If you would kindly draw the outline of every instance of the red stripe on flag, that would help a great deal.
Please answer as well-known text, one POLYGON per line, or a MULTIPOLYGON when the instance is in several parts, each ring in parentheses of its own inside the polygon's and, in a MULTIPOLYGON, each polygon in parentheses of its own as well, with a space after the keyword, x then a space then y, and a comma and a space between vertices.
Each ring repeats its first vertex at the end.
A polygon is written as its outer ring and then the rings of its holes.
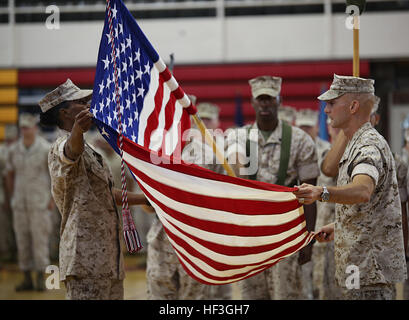
POLYGON ((144 146, 148 147, 149 148, 151 136, 152 132, 157 128, 159 120, 158 120, 160 112, 162 107, 163 93, 163 79, 159 78, 159 81, 157 90, 155 94, 154 103, 155 103, 155 107, 151 114, 149 116, 144 134, 144 146))
POLYGON ((185 131, 190 129, 190 115, 186 112, 183 109, 182 115, 178 129, 181 134, 179 137, 180 137, 179 142, 177 148, 180 148, 178 149, 183 150, 186 144, 186 141, 182 140, 181 136, 182 138, 186 132, 186 134, 189 133, 185 131))
POLYGON ((173 91, 172 92, 172 93, 176 98, 178 100, 183 98, 184 96, 184 92, 180 86, 178 88, 173 91))
POLYGON ((190 107, 185 108, 188 114, 189 114, 193 115, 197 113, 197 109, 192 103, 188 106, 190 107))
POLYGON ((166 69, 159 74, 161 78, 162 78, 164 82, 166 82, 172 78, 172 74, 171 73, 168 69, 167 67, 166 69))
POLYGON ((172 126, 175 110, 175 108, 176 98, 171 94, 168 102, 166 106, 165 113, 165 125, 164 127, 166 133, 170 128, 172 126))

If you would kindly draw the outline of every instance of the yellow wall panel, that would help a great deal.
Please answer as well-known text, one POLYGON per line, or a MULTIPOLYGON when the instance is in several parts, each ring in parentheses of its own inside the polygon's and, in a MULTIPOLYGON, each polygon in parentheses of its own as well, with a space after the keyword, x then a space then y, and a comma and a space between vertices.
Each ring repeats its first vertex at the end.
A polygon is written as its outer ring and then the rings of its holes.
POLYGON ((0 104, 17 104, 18 96, 18 89, 16 88, 0 88, 0 104))
POLYGON ((17 85, 18 77, 18 71, 14 69, 8 69, 4 70, 0 70, 0 86, 10 86, 17 85))
POLYGON ((15 106, 5 106, 7 107, 0 106, 0 123, 17 123, 18 119, 18 108, 15 106))

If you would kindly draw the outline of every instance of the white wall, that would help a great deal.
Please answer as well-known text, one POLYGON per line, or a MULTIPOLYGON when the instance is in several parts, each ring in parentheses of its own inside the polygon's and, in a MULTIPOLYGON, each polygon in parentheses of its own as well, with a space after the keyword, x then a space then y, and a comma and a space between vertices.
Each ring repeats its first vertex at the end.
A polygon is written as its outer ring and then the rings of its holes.
MULTIPOLYGON (((143 20, 139 21, 140 26, 166 63, 171 52, 175 54, 176 63, 206 63, 260 61, 310 60, 331 59, 348 59, 352 57, 352 31, 345 27, 345 14, 330 15, 284 15, 249 17, 230 17, 223 20, 216 18, 143 20)), ((95 66, 103 22, 86 22, 66 23, 62 22, 60 30, 47 30, 44 24, 17 24, 12 31, 8 25, 0 25, 0 67, 50 67, 95 66)), ((360 53, 362 58, 382 58, 409 57, 409 12, 367 13, 362 16, 360 35, 360 53)))

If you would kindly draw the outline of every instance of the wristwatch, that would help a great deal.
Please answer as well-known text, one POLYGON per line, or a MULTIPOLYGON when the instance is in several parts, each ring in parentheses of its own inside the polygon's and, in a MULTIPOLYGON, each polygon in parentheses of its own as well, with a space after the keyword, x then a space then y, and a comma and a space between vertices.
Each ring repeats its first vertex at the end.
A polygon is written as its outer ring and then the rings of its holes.
POLYGON ((320 201, 323 202, 328 202, 330 197, 330 196, 329 192, 326 186, 322 186, 323 188, 323 192, 321 193, 321 197, 320 201))

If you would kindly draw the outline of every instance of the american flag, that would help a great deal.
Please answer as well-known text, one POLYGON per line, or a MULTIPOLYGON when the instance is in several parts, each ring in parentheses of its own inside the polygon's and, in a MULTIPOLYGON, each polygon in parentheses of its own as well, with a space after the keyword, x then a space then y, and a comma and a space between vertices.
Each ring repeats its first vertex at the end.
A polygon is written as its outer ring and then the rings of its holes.
POLYGON ((107 130, 111 129, 120 132, 119 121, 121 121, 123 136, 142 146, 169 155, 182 149, 182 141, 179 137, 180 133, 190 128, 189 112, 194 114, 196 110, 190 101, 155 50, 151 45, 122 1, 110 0, 107 4, 107 9, 102 37, 99 50, 96 74, 94 84, 94 92, 91 111, 96 119, 102 121, 104 130, 102 134, 108 137, 107 130), (187 107, 188 113, 183 109, 187 107))
POLYGON ((123 159, 156 212, 181 263, 188 274, 198 281, 208 284, 227 284, 244 279, 262 271, 307 245, 314 236, 307 231, 303 209, 292 193, 294 189, 265 183, 221 175, 195 165, 185 164, 180 157, 182 142, 181 133, 190 127, 189 116, 196 110, 172 76, 131 15, 120 0, 108 0, 106 18, 99 52, 91 110, 101 133, 118 153, 123 155, 123 159), (121 130, 123 134, 122 144, 120 137, 121 130), (118 126, 121 118, 123 127, 118 126))

